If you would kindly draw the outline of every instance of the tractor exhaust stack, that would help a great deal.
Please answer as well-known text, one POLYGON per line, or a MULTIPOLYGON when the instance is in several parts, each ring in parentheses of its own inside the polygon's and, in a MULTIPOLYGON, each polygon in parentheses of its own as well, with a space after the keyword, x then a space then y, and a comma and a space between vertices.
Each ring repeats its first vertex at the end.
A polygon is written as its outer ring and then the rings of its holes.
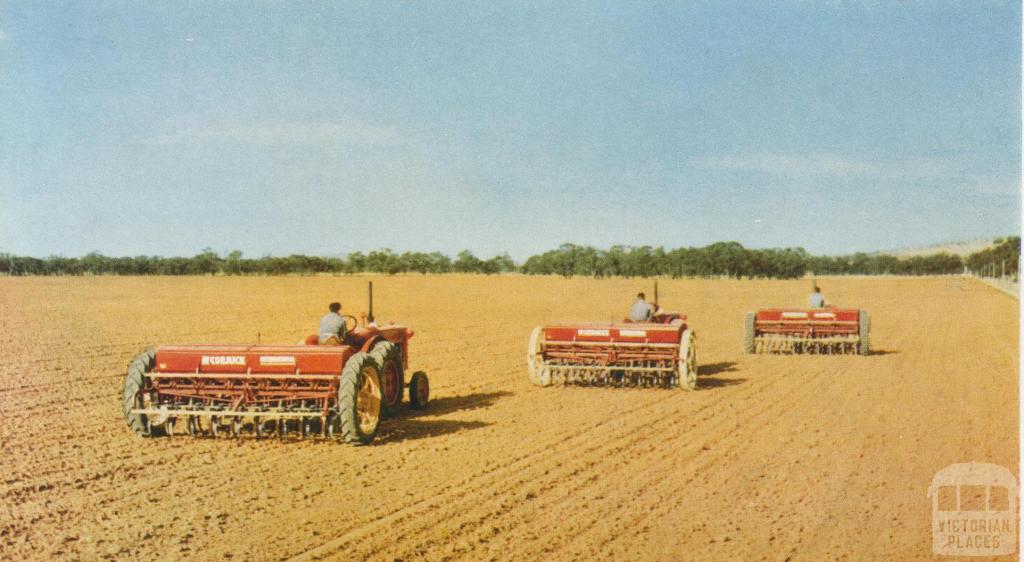
POLYGON ((373 305, 373 284, 371 280, 368 284, 368 309, 367 322, 372 324, 374 322, 373 305))

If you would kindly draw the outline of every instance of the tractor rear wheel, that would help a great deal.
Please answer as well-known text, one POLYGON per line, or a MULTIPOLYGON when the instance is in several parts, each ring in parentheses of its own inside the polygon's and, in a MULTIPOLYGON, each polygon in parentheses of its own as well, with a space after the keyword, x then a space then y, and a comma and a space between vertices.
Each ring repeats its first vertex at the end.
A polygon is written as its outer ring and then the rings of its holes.
POLYGON ((541 327, 535 327, 530 337, 528 345, 527 364, 530 380, 534 385, 543 386, 549 386, 551 383, 551 376, 550 371, 544 362, 543 355, 541 351, 541 340, 543 333, 541 327))
POLYGON ((147 349, 135 357, 129 365, 126 374, 123 397, 123 412, 129 428, 138 435, 145 437, 155 436, 159 432, 163 432, 158 428, 151 428, 147 415, 141 414, 132 414, 131 410, 144 407, 145 375, 153 370, 155 359, 155 350, 147 349))
POLYGON ((421 371, 416 371, 411 378, 409 388, 409 395, 410 402, 413 408, 418 410, 422 410, 427 408, 429 400, 429 381, 427 375, 421 371))
POLYGON ((752 312, 747 312, 745 317, 744 346, 744 352, 748 354, 754 353, 755 349, 755 339, 756 313, 752 312))
POLYGON ((860 355, 866 356, 870 354, 870 343, 869 339, 870 325, 870 314, 865 310, 859 310, 859 351, 860 355))
POLYGON ((685 329, 680 338, 679 364, 676 376, 678 386, 683 389, 687 390, 691 390, 695 389, 697 382, 697 373, 698 369, 696 344, 694 332, 690 329, 685 329))
POLYGON ((378 434, 382 409, 382 392, 378 365, 372 356, 361 351, 350 357, 343 368, 338 391, 337 417, 340 435, 345 442, 356 445, 369 444, 378 434))
POLYGON ((379 365, 383 399, 382 408, 384 415, 391 416, 397 411, 401 403, 404 390, 404 376, 402 360, 402 351, 400 347, 389 341, 381 341, 374 346, 370 354, 379 365))

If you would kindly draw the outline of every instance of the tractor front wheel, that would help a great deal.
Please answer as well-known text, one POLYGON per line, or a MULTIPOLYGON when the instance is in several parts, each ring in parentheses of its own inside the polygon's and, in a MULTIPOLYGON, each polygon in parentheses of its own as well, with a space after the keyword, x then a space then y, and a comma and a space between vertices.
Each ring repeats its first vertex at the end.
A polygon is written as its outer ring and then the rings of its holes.
POLYGON ((409 398, 411 405, 414 409, 422 410, 427 408, 429 400, 429 381, 427 375, 421 371, 416 371, 411 378, 409 388, 409 398))

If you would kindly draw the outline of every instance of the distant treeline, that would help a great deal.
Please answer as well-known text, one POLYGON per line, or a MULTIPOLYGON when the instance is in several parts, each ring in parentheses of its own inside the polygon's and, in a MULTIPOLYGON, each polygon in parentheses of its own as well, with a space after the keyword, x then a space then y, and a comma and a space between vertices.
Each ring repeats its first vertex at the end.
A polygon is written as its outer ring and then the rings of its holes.
POLYGON ((0 254, 0 275, 271 275, 327 273, 340 274, 363 273, 471 273, 494 274, 512 272, 528 274, 601 277, 670 277, 799 278, 806 274, 913 275, 959 274, 967 271, 982 275, 1001 275, 1005 264, 1005 274, 1016 276, 1020 253, 1020 237, 997 239, 997 246, 963 258, 947 253, 901 258, 886 254, 858 253, 846 256, 812 256, 802 248, 748 249, 735 242, 721 242, 698 248, 676 248, 615 246, 607 250, 570 244, 529 258, 519 266, 505 253, 483 260, 467 250, 460 252, 454 259, 442 253, 409 252, 398 254, 386 248, 368 253, 354 252, 344 258, 297 255, 278 257, 245 258, 239 250, 222 256, 208 248, 194 257, 162 257, 156 256, 108 257, 94 252, 80 258, 57 256, 38 258, 0 254))
POLYGON ((296 255, 282 257, 266 256, 258 258, 244 258, 241 251, 233 251, 223 257, 208 248, 193 257, 164 257, 156 256, 108 257, 94 252, 80 258, 53 256, 44 259, 0 254, 0 275, 215 275, 273 275, 326 273, 343 274, 368 272, 389 274, 408 273, 477 273, 492 274, 516 271, 517 267, 506 253, 487 260, 479 259, 468 251, 461 252, 454 260, 441 253, 408 252, 401 254, 385 249, 368 253, 353 252, 345 258, 296 255))
POLYGON ((748 249, 735 242, 722 242, 699 248, 679 248, 667 251, 662 248, 616 246, 606 250, 568 244, 526 260, 520 271, 529 274, 556 274, 566 276, 580 275, 597 277, 616 276, 634 277, 663 276, 673 277, 798 278, 808 273, 819 275, 927 275, 960 274, 966 271, 980 274, 991 273, 1006 260, 1006 274, 1016 274, 1020 250, 1020 237, 997 240, 998 246, 972 255, 965 260, 959 256, 946 253, 905 258, 879 253, 859 253, 843 256, 812 256, 802 248, 766 249, 748 249))
POLYGON ((965 262, 966 267, 971 271, 979 275, 989 276, 993 277, 1003 275, 1003 267, 1005 267, 1005 275, 1018 278, 1019 273, 1018 269, 1020 260, 1021 242, 1020 237, 1010 237, 996 240, 997 245, 988 249, 969 255, 965 262))

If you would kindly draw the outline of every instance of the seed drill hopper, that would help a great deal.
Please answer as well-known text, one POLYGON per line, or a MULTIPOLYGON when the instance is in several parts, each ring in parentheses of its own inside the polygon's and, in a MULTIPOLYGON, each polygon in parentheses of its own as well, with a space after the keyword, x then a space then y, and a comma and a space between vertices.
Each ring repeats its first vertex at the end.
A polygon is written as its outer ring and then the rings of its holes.
POLYGON ((634 322, 554 324, 535 328, 529 339, 527 359, 530 381, 537 385, 545 386, 556 384, 573 385, 669 387, 693 390, 697 381, 697 361, 695 332, 688 326, 685 316, 677 313, 658 313, 647 322, 634 322))
POLYGON ((816 309, 780 308, 764 309, 747 313, 745 319, 744 352, 751 353, 859 354, 867 356, 870 352, 869 336, 870 328, 870 318, 868 312, 863 310, 829 307, 816 309))
MULTIPOLYGON (((315 335, 298 345, 165 345, 143 351, 129 364, 124 385, 123 408, 127 424, 137 434, 145 437, 170 436, 179 433, 212 436, 250 432, 259 437, 271 432, 283 438, 290 434, 338 439, 353 444, 368 444, 376 437, 382 416, 393 412, 401 402, 404 384, 404 368, 409 358, 409 341, 413 333, 408 327, 392 324, 379 328, 373 320, 371 283, 370 314, 362 316, 362 322, 349 315, 346 320, 351 326, 341 345, 319 345, 315 335)), ((414 408, 425 408, 429 398, 429 383, 425 373, 415 372, 409 382, 409 401, 414 408)))

